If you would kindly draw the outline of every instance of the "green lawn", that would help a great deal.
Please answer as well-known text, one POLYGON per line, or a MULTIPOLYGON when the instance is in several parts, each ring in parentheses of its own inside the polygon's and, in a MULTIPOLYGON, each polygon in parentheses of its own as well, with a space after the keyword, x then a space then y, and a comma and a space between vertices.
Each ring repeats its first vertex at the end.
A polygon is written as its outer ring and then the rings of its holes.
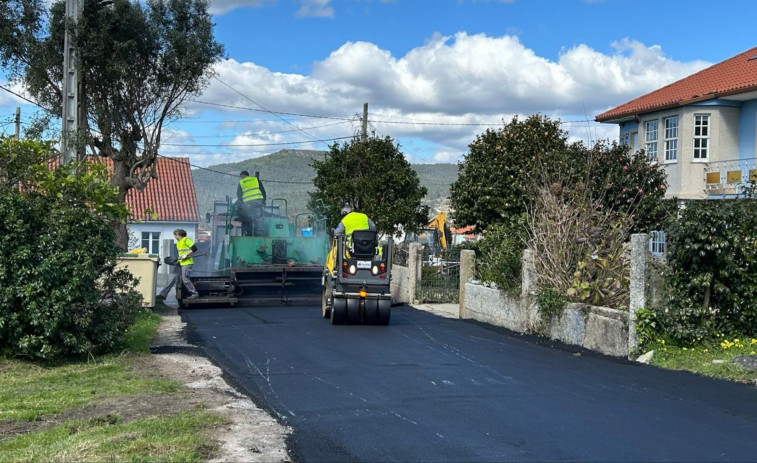
POLYGON ((178 383, 161 377, 148 368, 149 344, 160 321, 160 315, 145 312, 129 333, 129 349, 119 354, 78 363, 73 362, 52 366, 13 359, 0 359, 0 462, 118 461, 191 462, 208 461, 216 447, 206 432, 222 422, 222 418, 208 413, 202 406, 187 404, 185 387, 178 383))

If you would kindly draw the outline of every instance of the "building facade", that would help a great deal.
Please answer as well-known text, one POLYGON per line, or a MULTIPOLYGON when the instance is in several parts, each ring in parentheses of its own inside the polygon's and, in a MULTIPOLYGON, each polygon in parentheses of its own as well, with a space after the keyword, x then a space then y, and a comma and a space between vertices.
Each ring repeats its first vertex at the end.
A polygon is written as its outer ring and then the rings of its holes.
POLYGON ((634 152, 643 149, 651 162, 662 165, 668 177, 667 197, 683 200, 718 199, 740 196, 750 183, 757 181, 757 46, 720 63, 598 115, 595 121, 619 125, 619 142, 629 145, 634 152))

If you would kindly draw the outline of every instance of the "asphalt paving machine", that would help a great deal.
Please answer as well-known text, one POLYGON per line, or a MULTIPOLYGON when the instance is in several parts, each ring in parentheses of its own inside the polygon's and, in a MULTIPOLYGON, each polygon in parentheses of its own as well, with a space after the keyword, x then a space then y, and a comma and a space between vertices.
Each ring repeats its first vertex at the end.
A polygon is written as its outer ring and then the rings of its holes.
POLYGON ((211 239, 198 244, 198 251, 190 278, 201 297, 194 299, 186 299, 187 293, 181 284, 176 294, 181 308, 200 308, 218 306, 234 306, 243 299, 266 304, 281 303, 318 302, 329 242, 326 217, 316 211, 308 211, 288 216, 286 199, 274 199, 263 207, 262 227, 253 231, 253 236, 242 236, 238 207, 228 196, 225 201, 215 201, 213 213, 208 213, 207 220, 211 225, 211 239))
POLYGON ((389 325, 391 313, 391 278, 392 240, 380 246, 376 231, 358 230, 353 232, 351 237, 340 236, 334 237, 335 255, 334 270, 324 269, 322 283, 322 314, 324 318, 330 318, 333 325, 352 324, 366 324, 389 325))

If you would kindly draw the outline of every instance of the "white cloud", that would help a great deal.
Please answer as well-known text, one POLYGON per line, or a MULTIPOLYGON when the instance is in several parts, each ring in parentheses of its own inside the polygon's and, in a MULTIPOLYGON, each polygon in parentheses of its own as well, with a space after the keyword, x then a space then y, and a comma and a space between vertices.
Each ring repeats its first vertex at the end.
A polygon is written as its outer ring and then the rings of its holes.
POLYGON ((255 8, 261 7, 266 3, 275 3, 277 0, 211 0, 209 10, 210 13, 216 15, 221 15, 235 9, 248 7, 255 8))
MULTIPOLYGON (((415 162, 435 162, 459 159, 476 136, 492 125, 472 125, 508 122, 515 113, 523 117, 536 113, 569 121, 586 121, 564 125, 572 136, 590 141, 600 138, 617 138, 617 128, 613 125, 599 125, 591 122, 596 114, 691 74, 710 64, 702 61, 680 62, 667 58, 658 44, 649 46, 629 39, 617 41, 612 54, 603 54, 584 44, 563 50, 556 61, 539 56, 513 35, 495 37, 461 32, 451 36, 434 35, 424 44, 398 57, 370 42, 347 42, 324 59, 313 64, 311 75, 274 72, 253 63, 225 60, 216 66, 220 80, 232 87, 234 91, 214 80, 200 100, 257 109, 253 111, 231 110, 236 117, 276 119, 265 110, 348 118, 361 113, 363 103, 368 101, 371 125, 380 134, 395 138, 412 137, 425 140, 433 149, 423 148, 411 154, 415 162), (414 122, 410 124, 390 123, 403 121, 414 122)), ((354 134, 353 124, 319 131, 317 138, 330 138, 354 134)), ((306 133, 276 137, 282 140, 313 140, 306 133)), ((314 125, 313 120, 295 122, 299 126, 314 125)), ((208 106, 194 105, 191 110, 208 110, 208 106)), ((325 150, 325 144, 303 147, 325 150)), ((270 147, 265 152, 274 152, 279 147, 270 147)))
POLYGON ((299 17, 316 17, 333 18, 334 14, 333 8, 329 6, 330 0, 300 0, 301 4, 296 14, 299 17))

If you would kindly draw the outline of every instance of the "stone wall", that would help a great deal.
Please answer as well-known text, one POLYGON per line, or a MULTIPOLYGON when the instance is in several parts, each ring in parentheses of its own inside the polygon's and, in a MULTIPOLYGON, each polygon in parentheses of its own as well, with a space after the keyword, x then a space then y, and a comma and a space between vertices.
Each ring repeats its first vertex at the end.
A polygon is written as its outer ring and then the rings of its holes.
MULTIPOLYGON (((631 306, 628 311, 574 303, 568 304, 560 315, 545 319, 540 312, 536 299, 537 292, 532 251, 524 250, 523 261, 522 288, 519 294, 511 294, 479 284, 473 278, 475 262, 472 251, 464 250, 461 254, 461 262, 473 262, 461 266, 460 318, 471 319, 523 333, 538 333, 556 340, 611 356, 626 357, 636 348, 635 323, 635 310, 648 304, 650 295, 648 239, 646 235, 633 235, 631 242, 631 306)), ((392 266, 392 294, 394 303, 414 303, 414 289, 420 277, 419 260, 414 260, 411 252, 412 267, 392 266)))

